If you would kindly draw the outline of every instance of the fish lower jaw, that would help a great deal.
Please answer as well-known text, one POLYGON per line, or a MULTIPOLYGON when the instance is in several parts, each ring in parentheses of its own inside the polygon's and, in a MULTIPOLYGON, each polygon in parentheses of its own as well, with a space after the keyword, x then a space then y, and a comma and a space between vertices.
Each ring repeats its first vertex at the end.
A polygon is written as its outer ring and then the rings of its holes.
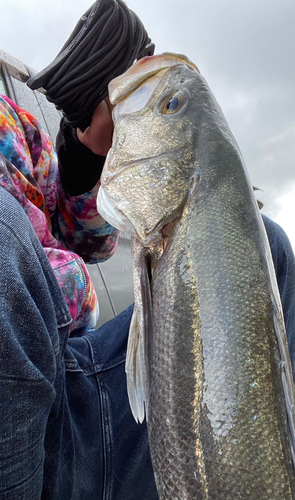
POLYGON ((136 236, 136 232, 134 227, 130 221, 124 215, 119 209, 115 208, 112 202, 102 186, 101 186, 98 192, 97 201, 97 209, 100 215, 110 224, 120 231, 122 231, 132 236, 136 236))
POLYGON ((144 247, 148 247, 159 244, 162 245, 162 241, 161 226, 150 229, 147 229, 143 227, 136 227, 139 225, 128 219, 119 208, 114 208, 114 204, 102 186, 101 186, 98 193, 97 200, 97 209, 100 214, 106 221, 117 229, 132 236, 139 240, 144 247))

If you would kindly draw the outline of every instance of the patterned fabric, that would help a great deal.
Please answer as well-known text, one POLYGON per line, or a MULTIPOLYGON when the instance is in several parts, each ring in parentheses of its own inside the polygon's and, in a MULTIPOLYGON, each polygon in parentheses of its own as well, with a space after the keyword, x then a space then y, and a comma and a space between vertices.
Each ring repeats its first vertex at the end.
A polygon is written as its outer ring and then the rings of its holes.
POLYGON ((50 138, 36 119, 28 112, 20 108, 6 96, 0 96, 0 156, 0 185, 13 195, 24 209, 47 255, 64 295, 73 319, 71 330, 85 331, 95 327, 98 315, 98 305, 97 298, 82 256, 89 263, 104 261, 114 253, 118 239, 118 231, 111 226, 96 212, 96 199, 99 183, 89 192, 82 195, 70 197, 63 189, 59 180, 57 160, 50 138))

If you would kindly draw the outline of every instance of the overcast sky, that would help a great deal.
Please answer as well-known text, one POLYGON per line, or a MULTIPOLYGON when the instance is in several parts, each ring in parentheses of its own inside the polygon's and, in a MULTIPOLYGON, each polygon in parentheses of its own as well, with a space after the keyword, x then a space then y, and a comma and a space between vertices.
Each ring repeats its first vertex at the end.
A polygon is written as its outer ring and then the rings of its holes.
MULTIPOLYGON (((220 104, 241 149, 253 183, 263 190, 258 196, 264 203, 264 213, 280 223, 287 233, 295 249, 295 41, 295 0, 129 0, 128 5, 138 14, 156 45, 156 52, 172 51, 185 54, 199 67, 220 104)), ((70 34, 80 16, 87 10, 92 3, 84 0, 6 0, 1 0, 0 33, 0 48, 39 71, 52 61, 70 34)))

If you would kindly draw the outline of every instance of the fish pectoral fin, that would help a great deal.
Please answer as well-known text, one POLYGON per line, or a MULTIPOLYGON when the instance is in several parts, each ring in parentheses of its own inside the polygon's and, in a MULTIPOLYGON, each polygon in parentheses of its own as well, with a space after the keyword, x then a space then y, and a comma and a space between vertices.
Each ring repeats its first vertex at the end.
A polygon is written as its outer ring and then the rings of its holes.
POLYGON ((135 305, 129 332, 126 360, 127 388, 130 405, 133 415, 136 421, 142 423, 145 417, 148 418, 149 377, 149 350, 152 339, 152 305, 151 294, 150 271, 149 265, 148 252, 136 238, 132 238, 132 253, 133 267, 134 285, 135 305))
POLYGON ((145 364, 144 341, 142 333, 141 335, 137 311, 135 306, 131 322, 129 333, 126 361, 127 389, 131 410, 136 422, 143 422, 145 415, 145 403, 147 400, 147 396, 146 389, 147 389, 145 369, 145 364))

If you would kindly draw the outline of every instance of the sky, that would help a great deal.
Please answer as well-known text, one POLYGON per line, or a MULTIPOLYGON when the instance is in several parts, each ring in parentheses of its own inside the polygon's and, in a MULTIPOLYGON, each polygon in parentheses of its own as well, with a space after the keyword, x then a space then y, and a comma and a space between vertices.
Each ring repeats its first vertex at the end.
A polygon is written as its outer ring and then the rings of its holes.
MULTIPOLYGON (((222 109, 241 150, 253 184, 260 189, 257 196, 264 204, 263 212, 282 226, 288 235, 295 250, 295 31, 294 27, 295 13, 295 0, 128 0, 127 5, 138 14, 156 45, 156 53, 167 51, 185 54, 197 65, 207 81, 222 109)), ((0 48, 36 70, 41 70, 53 60, 70 34, 78 20, 92 3, 84 0, 1 0, 0 33, 0 48)))

